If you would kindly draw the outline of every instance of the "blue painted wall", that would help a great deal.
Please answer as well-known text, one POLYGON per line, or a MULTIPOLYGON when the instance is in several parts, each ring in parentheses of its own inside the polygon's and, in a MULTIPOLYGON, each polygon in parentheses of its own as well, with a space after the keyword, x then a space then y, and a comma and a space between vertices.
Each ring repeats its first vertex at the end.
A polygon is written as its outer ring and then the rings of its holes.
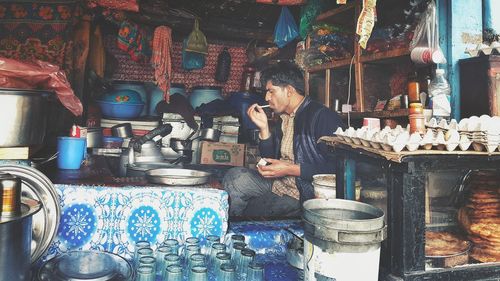
MULTIPOLYGON (((482 32, 483 26, 482 15, 483 11, 482 6, 482 0, 437 0, 440 29, 440 45, 444 52, 447 59, 447 65, 441 65, 437 67, 446 69, 449 83, 450 82, 452 94, 451 95, 452 117, 459 120, 460 116, 460 90, 458 60, 469 57, 465 52, 466 49, 473 48, 482 42, 482 32)), ((491 0, 491 2, 500 2, 500 0, 491 0)), ((496 9, 498 14, 500 9, 496 9)))

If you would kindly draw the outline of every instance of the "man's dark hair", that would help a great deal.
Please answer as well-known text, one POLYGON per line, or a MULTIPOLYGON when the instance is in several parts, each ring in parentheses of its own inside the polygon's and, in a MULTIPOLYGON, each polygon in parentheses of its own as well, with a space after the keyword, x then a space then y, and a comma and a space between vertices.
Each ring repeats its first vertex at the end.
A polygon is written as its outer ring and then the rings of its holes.
POLYGON ((262 71, 260 80, 263 87, 270 81, 275 86, 285 87, 289 85, 293 87, 299 94, 304 95, 305 93, 305 86, 303 74, 300 68, 296 64, 288 62, 279 62, 279 64, 273 65, 262 71))

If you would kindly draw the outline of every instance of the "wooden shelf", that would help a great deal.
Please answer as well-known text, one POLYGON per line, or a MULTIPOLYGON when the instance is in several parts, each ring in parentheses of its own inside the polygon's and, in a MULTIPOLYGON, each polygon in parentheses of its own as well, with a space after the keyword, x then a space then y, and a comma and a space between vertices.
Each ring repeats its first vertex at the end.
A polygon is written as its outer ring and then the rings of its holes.
POLYGON ((316 21, 325 21, 339 14, 352 9, 355 8, 358 2, 357 0, 356 1, 352 1, 346 4, 334 9, 332 9, 322 13, 316 17, 316 21))
POLYGON ((311 73, 333 68, 335 68, 344 67, 350 65, 351 59, 352 58, 346 58, 348 59, 336 60, 319 65, 313 66, 307 68, 307 71, 311 73))
MULTIPOLYGON (((397 109, 399 110, 388 111, 384 111, 364 112, 350 112, 349 116, 353 119, 372 118, 395 118, 406 117, 410 114, 408 109, 397 109)), ((349 114, 345 113, 341 113, 341 117, 343 118, 347 118, 349 114)))
POLYGON ((373 54, 361 55, 359 59, 359 62, 364 63, 374 62, 387 59, 400 57, 405 56, 410 54, 410 52, 408 48, 399 48, 401 49, 397 49, 381 52, 375 53, 373 54))

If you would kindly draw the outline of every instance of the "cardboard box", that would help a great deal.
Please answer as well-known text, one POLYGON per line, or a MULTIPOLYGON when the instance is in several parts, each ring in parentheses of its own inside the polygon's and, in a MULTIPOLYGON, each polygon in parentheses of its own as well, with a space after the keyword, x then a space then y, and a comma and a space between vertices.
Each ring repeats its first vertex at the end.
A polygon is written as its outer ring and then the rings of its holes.
POLYGON ((224 143, 218 142, 212 142, 202 141, 201 144, 201 151, 200 164, 214 164, 219 165, 240 166, 244 166, 245 154, 245 145, 243 144, 224 143))

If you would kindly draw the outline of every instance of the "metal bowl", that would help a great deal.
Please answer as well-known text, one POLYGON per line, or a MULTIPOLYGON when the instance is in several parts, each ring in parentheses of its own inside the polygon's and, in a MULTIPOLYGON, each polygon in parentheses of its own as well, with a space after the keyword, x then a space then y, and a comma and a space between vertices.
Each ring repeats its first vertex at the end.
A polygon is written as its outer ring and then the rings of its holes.
POLYGON ((170 185, 199 185, 207 183, 211 174, 207 172, 195 170, 185 169, 170 169, 158 169, 150 170, 146 172, 146 179, 151 183, 170 185))
POLYGON ((45 263, 40 269, 38 273, 38 281, 55 281, 53 280, 68 281, 128 281, 133 279, 133 271, 131 265, 123 258, 114 254, 105 252, 89 251, 72 251, 52 259, 45 263))

